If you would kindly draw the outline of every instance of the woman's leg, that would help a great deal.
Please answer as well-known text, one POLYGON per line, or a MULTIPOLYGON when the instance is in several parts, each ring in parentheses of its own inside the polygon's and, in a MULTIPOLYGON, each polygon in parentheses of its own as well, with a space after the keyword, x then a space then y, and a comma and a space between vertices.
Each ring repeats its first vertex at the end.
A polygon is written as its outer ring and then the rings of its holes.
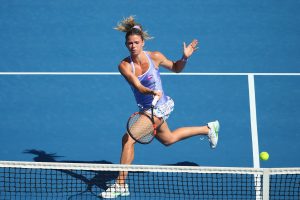
POLYGON ((168 146, 179 141, 193 136, 200 135, 208 135, 210 129, 206 126, 185 127, 179 128, 173 131, 170 130, 166 121, 159 127, 156 138, 162 143, 167 146, 168 146))
MULTIPOLYGON (((122 149, 120 161, 120 164, 130 164, 133 162, 134 156, 134 147, 135 141, 126 133, 125 133, 122 139, 122 149)), ((120 184, 125 184, 125 181, 128 174, 129 173, 125 171, 121 171, 120 173, 119 171, 119 175, 117 179, 117 183, 120 184)))

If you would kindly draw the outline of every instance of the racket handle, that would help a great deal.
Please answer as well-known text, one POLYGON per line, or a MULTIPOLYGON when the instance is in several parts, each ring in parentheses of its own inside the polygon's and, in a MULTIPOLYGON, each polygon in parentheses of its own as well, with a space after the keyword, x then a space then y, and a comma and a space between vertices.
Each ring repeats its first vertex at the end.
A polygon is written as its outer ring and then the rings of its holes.
POLYGON ((160 97, 159 96, 155 96, 152 102, 152 106, 155 106, 157 103, 160 97))

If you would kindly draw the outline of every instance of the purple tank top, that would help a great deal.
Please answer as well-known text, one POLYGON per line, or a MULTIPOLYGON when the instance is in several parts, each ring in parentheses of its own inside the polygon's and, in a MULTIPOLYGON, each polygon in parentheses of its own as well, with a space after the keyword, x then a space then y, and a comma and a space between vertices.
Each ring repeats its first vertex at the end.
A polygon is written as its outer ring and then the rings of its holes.
MULTIPOLYGON (((143 74, 137 77, 143 86, 148 88, 152 90, 159 90, 162 92, 162 96, 156 105, 156 107, 165 103, 168 99, 163 90, 160 76, 159 69, 156 69, 154 64, 152 60, 149 55, 145 52, 144 52, 148 59, 149 65, 149 67, 147 71, 143 74)), ((131 88, 134 94, 136 101, 141 110, 150 109, 153 98, 153 95, 146 95, 141 93, 131 85, 131 88)), ((130 56, 132 71, 134 74, 135 72, 134 64, 130 56)))

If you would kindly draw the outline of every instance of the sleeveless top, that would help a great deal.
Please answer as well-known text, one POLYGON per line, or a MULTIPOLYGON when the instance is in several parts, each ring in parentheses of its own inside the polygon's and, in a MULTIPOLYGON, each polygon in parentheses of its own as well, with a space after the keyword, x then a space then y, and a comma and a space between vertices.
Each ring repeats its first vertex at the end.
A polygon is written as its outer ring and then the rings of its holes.
MULTIPOLYGON (((139 76, 138 75, 138 79, 144 87, 146 87, 152 90, 159 90, 162 92, 162 96, 158 102, 155 107, 157 107, 164 104, 168 101, 168 99, 163 90, 162 85, 159 69, 155 67, 154 63, 150 57, 147 52, 144 52, 148 60, 149 66, 148 70, 143 74, 139 76)), ((131 85, 130 85, 135 97, 136 101, 138 105, 141 110, 145 110, 150 108, 152 103, 153 97, 153 95, 146 95, 141 93, 135 88, 131 85)), ((135 73, 135 69, 134 64, 130 55, 131 68, 132 66, 132 72, 135 73)))

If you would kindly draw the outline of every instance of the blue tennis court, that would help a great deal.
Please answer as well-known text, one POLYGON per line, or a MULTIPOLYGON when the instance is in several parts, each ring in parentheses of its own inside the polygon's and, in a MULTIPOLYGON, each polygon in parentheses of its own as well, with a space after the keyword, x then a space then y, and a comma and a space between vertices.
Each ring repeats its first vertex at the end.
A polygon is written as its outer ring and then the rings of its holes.
POLYGON ((163 69, 162 79, 166 93, 174 99, 176 108, 167 122, 172 130, 182 126, 202 125, 217 118, 221 122, 221 128, 219 144, 216 150, 211 150, 206 138, 194 137, 166 147, 156 141, 148 145, 136 145, 136 152, 134 164, 148 164, 152 165, 171 164, 234 167, 253 167, 257 155, 253 154, 254 147, 270 153, 270 159, 266 162, 260 162, 260 167, 300 167, 300 119, 298 115, 300 107, 300 61, 299 57, 300 43, 299 12, 300 4, 297 0, 285 1, 244 1, 232 0, 224 2, 216 0, 183 2, 179 0, 158 2, 146 1, 63 1, 23 1, 11 0, 0 4, 0 56, 0 103, 0 160, 27 161, 50 161, 119 163, 121 147, 121 138, 125 131, 126 122, 131 113, 137 110, 131 90, 122 76, 118 74, 117 66, 120 60, 128 55, 124 42, 124 35, 112 29, 124 17, 134 15, 154 39, 146 42, 146 50, 159 50, 171 59, 177 60, 181 57, 182 42, 188 42, 197 37, 200 43, 199 49, 189 60, 183 74, 172 74, 163 69), (249 94, 249 78, 254 77, 256 112, 256 122, 251 117, 251 94, 249 94), (253 135, 256 131, 251 128, 251 123, 257 124, 257 146, 253 142, 253 135))

